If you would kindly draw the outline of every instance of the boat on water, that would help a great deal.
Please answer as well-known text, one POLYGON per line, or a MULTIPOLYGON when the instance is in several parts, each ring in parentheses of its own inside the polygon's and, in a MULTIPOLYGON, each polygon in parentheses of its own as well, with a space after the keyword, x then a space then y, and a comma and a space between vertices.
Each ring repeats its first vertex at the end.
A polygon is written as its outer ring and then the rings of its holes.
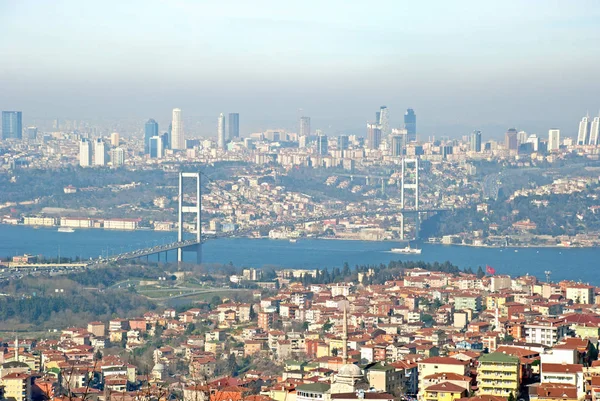
POLYGON ((66 233, 72 233, 76 231, 72 228, 68 227, 61 227, 56 231, 66 233))
POLYGON ((408 254, 421 254, 422 250, 417 248, 411 248, 409 243, 405 248, 393 248, 392 247, 391 252, 395 253, 408 254))
POLYGON ((291 243, 295 243, 298 241, 296 240, 298 239, 293 238, 289 239, 289 242, 291 243))

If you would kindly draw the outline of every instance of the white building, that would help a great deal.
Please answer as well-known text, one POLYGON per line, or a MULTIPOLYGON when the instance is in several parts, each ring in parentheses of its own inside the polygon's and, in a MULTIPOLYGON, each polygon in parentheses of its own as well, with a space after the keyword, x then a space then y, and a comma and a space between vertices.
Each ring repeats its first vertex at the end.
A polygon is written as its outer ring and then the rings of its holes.
POLYGON ((578 364, 570 364, 562 363, 558 364, 542 363, 540 377, 541 383, 545 383, 568 384, 576 386, 579 399, 583 399, 585 395, 585 383, 583 373, 583 366, 578 364))
POLYGON ((590 125, 589 117, 587 116, 580 121, 577 140, 577 145, 586 145, 588 142, 589 137, 590 125))
POLYGON ((123 165, 125 160, 125 152, 122 148, 118 147, 110 150, 110 159, 113 167, 118 167, 123 165))
POLYGON ((172 113, 172 125, 171 138, 172 142, 171 145, 171 149, 176 150, 181 149, 185 149, 185 143, 183 125, 181 113, 181 109, 175 108, 172 113))
POLYGON ((219 149, 225 149, 226 144, 225 133, 225 118, 223 113, 222 112, 219 116, 218 120, 217 131, 217 145, 219 149))
POLYGON ((541 344, 548 346, 552 346, 564 337, 566 336, 568 330, 568 326, 560 322, 556 323, 549 321, 539 321, 525 324, 525 332, 526 342, 541 344))
POLYGON ((91 142, 89 142, 89 140, 85 138, 81 140, 80 145, 80 166, 83 167, 90 167, 92 164, 92 149, 91 142))
POLYGON ((552 151, 559 150, 560 146, 560 130, 558 129, 551 129, 549 130, 548 147, 548 151, 552 151))
POLYGON ((595 117, 592 122, 591 125, 589 143, 591 145, 599 145, 600 117, 595 117))
POLYGON ((99 138, 95 141, 94 152, 94 165, 97 166, 105 166, 107 157, 105 156, 107 155, 106 148, 105 144, 101 138, 99 138))

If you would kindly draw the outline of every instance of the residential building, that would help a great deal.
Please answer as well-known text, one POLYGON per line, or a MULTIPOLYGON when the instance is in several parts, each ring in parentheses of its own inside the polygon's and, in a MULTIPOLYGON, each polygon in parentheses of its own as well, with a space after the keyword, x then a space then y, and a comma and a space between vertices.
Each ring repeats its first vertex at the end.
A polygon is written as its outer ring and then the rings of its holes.
POLYGON ((100 138, 99 138, 95 141, 94 148, 94 164, 95 166, 99 166, 101 167, 106 165, 107 157, 106 147, 104 141, 100 138))
POLYGON ((518 357, 498 352, 487 354, 483 354, 478 361, 479 362, 477 379, 478 389, 478 395, 491 395, 507 397, 512 393, 515 398, 518 394, 520 383, 520 362, 518 357))
POLYGON ((547 148, 548 152, 556 151, 560 149, 560 130, 558 129, 551 129, 549 130, 548 139, 548 143, 547 148))
POLYGON ((87 139, 85 138, 80 141, 79 152, 79 163, 81 167, 88 167, 92 166, 92 143, 87 139))
POLYGON ((378 150, 381 143, 382 133, 379 124, 373 123, 367 123, 367 143, 368 149, 373 150, 378 150))

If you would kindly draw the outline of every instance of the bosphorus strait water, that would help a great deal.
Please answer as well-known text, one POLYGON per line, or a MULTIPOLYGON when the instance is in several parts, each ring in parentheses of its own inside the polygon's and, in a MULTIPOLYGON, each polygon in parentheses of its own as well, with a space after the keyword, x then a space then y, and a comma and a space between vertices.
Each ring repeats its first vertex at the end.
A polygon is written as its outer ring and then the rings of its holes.
MULTIPOLYGON (((544 279, 544 271, 551 270, 551 281, 567 279, 600 285, 600 248, 482 248, 423 244, 418 246, 423 250, 421 255, 394 254, 388 251, 393 247, 405 246, 394 242, 349 241, 337 240, 300 239, 295 243, 283 240, 234 238, 207 241, 202 247, 202 263, 232 263, 237 266, 257 267, 268 266, 292 268, 326 268, 341 267, 345 261, 351 265, 387 263, 392 260, 408 260, 432 262, 450 262, 462 268, 471 267, 474 271, 479 266, 492 265, 498 274, 507 274, 514 276, 529 274, 544 279)), ((43 255, 49 257, 78 257, 86 259, 116 254, 135 249, 143 248, 175 241, 176 233, 145 230, 131 231, 114 231, 95 229, 83 229, 70 233, 57 232, 57 228, 37 228, 22 226, 0 225, 0 256, 4 257, 24 254, 43 255)), ((196 255, 183 253, 185 260, 194 261, 196 255)), ((175 251, 168 254, 168 261, 175 261, 175 251)), ((150 260, 158 260, 155 255, 150 260)))

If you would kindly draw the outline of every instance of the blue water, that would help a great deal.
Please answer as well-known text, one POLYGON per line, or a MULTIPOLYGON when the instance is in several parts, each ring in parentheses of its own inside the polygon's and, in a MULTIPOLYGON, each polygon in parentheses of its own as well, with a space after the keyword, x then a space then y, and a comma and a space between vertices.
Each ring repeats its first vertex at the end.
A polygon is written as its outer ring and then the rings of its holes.
MULTIPOLYGON (((551 280, 556 281, 564 279, 579 280, 600 286, 598 263, 600 259, 600 248, 563 249, 559 248, 520 248, 516 253, 514 248, 494 249, 424 244, 420 246, 423 250, 421 255, 401 255, 388 252, 392 247, 405 246, 391 242, 381 242, 302 239, 295 243, 280 240, 233 238, 207 241, 202 248, 202 263, 232 263, 237 266, 259 267, 266 266, 297 268, 323 268, 340 267, 347 261, 352 267, 356 264, 373 264, 386 263, 392 260, 423 260, 429 262, 440 262, 449 261, 461 268, 470 267, 474 270, 479 266, 492 265, 499 274, 521 275, 528 274, 543 278, 546 270, 552 271, 551 280)), ((73 233, 60 233, 53 229, 0 225, 0 256, 11 256, 25 253, 55 257, 59 254, 64 257, 78 257, 87 258, 113 254, 175 241, 175 233, 140 231, 77 230, 73 233)), ((191 262, 195 260, 195 254, 184 253, 184 259, 191 262)), ((175 251, 168 254, 168 261, 175 261, 175 251)))

